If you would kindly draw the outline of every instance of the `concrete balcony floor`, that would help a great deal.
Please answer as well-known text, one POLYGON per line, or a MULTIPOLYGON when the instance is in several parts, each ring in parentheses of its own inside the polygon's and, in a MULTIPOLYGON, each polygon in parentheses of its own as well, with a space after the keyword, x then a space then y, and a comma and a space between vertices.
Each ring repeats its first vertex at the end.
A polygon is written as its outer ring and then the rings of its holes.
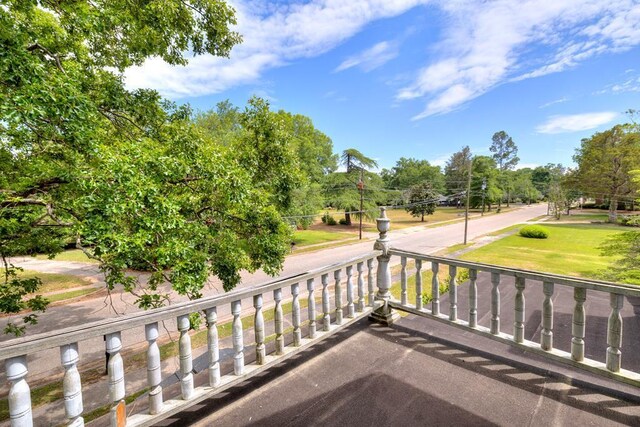
POLYGON ((638 389, 524 353, 519 349, 470 334, 424 318, 406 316, 391 327, 378 326, 364 319, 309 350, 246 382, 159 424, 174 426, 197 425, 243 426, 248 425, 306 426, 315 425, 329 426, 498 425, 504 426, 535 425, 585 426, 640 425, 640 394, 638 389))

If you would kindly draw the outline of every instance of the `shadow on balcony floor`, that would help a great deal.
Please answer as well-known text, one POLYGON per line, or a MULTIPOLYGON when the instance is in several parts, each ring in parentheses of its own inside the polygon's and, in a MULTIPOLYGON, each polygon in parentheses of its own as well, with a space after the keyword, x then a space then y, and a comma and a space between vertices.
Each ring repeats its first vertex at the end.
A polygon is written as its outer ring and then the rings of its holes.
POLYGON ((460 331, 450 329, 451 336, 446 339, 434 337, 418 331, 431 329, 433 321, 409 316, 391 327, 383 327, 362 321, 318 346, 217 397, 208 400, 175 418, 167 420, 161 425, 283 425, 287 426, 332 425, 394 425, 614 425, 618 423, 636 425, 640 424, 640 399, 613 389, 613 393, 604 393, 602 388, 591 388, 586 380, 570 380, 572 369, 563 367, 555 370, 533 358, 529 364, 513 359, 510 351, 496 357, 486 351, 451 342, 460 331))

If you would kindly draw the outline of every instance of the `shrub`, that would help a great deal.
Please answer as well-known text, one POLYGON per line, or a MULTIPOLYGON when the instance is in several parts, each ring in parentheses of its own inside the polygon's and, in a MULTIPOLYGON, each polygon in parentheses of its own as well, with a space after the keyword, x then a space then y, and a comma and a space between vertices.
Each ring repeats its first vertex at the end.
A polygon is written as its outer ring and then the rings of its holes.
POLYGON ((337 223, 335 219, 331 216, 328 216, 326 220, 326 224, 330 226, 334 226, 338 224, 337 223))
POLYGON ((524 237, 528 238, 532 238, 543 239, 547 238, 550 232, 545 228, 541 226, 535 225, 529 225, 520 229, 519 234, 524 237))
POLYGON ((339 221, 339 224, 342 225, 347 225, 347 220, 345 218, 341 218, 339 221))
POLYGON ((328 212, 324 212, 326 213, 321 217, 322 224, 323 223, 327 224, 328 218, 330 218, 330 216, 328 212))
POLYGON ((635 227, 640 227, 640 215, 625 215, 620 217, 620 224, 624 226, 635 227))

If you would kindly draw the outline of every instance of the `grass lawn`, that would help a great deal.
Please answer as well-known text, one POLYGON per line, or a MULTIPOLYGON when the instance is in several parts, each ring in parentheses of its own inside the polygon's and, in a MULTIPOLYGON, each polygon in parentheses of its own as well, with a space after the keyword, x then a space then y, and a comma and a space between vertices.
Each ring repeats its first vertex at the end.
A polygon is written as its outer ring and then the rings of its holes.
POLYGON ((604 224, 543 224, 549 231, 549 237, 545 239, 535 239, 525 238, 515 234, 466 253, 462 255, 460 259, 498 265, 588 278, 597 278, 599 271, 605 269, 615 258, 602 256, 598 248, 608 237, 629 230, 620 226, 604 224))
MULTIPOLYGON (((64 251, 56 255, 52 260, 59 261, 69 261, 78 262, 97 263, 97 261, 89 258, 79 249, 70 250, 64 251)), ((41 254, 36 256, 36 259, 46 260, 50 258, 46 255, 41 254)))
POLYGON ((294 234, 294 242, 296 243, 296 247, 299 247, 316 244, 331 242, 357 237, 357 235, 350 233, 336 231, 336 232, 321 230, 307 229, 309 230, 297 230, 294 234))
POLYGON ((555 220, 557 219, 553 218, 548 221, 551 223, 555 221, 563 222, 568 221, 601 221, 606 222, 608 219, 608 214, 596 213, 577 213, 569 215, 562 215, 560 220, 555 220))
POLYGON ((42 280, 42 285, 38 291, 39 294, 47 293, 91 285, 90 281, 81 277, 72 275, 51 273, 45 273, 28 270, 25 270, 18 275, 22 278, 29 278, 38 277, 42 280))
MULTIPOLYGON (((454 207, 437 207, 433 215, 426 215, 423 223, 420 217, 414 217, 403 209, 390 209, 386 211, 388 217, 391 221, 391 225, 392 229, 399 229, 422 225, 426 226, 434 223, 453 220, 462 219, 464 218, 464 209, 458 209, 454 207)), ((375 221, 365 220, 364 227, 365 231, 376 231, 375 221)), ((474 215, 479 213, 479 211, 471 210, 469 215, 474 215)))

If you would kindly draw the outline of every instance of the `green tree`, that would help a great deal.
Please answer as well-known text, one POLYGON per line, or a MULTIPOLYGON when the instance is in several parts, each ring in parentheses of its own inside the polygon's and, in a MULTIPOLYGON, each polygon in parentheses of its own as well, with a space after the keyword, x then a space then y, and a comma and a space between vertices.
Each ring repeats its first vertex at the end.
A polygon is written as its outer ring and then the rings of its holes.
POLYGON ((425 215, 433 215, 436 209, 438 194, 433 188, 429 182, 425 182, 412 186, 408 191, 408 201, 409 205, 404 209, 414 217, 421 217, 421 221, 424 222, 425 215))
POLYGON ((575 177, 577 183, 585 195, 609 200, 609 222, 616 222, 617 218, 616 210, 619 200, 635 193, 636 186, 631 179, 630 171, 640 167, 640 135, 633 126, 623 125, 617 125, 607 131, 595 133, 592 137, 583 139, 580 148, 576 149, 574 160, 578 166, 575 177))
POLYGON ((640 232, 634 231, 621 233, 611 237, 600 247, 603 255, 616 257, 616 261, 611 264, 602 274, 604 279, 619 282, 631 284, 640 285, 640 232))
POLYGON ((502 198, 502 191, 498 184, 499 172, 492 157, 486 156, 475 156, 472 161, 472 172, 470 204, 472 208, 482 207, 483 192, 482 187, 484 182, 486 188, 484 191, 484 202, 487 206, 490 212, 492 204, 496 203, 502 198))
POLYGON ((525 168, 514 171, 514 180, 513 180, 515 195, 521 199, 523 203, 531 204, 532 201, 536 201, 540 199, 542 195, 533 183, 533 171, 529 168, 525 168))
MULTIPOLYGON (((277 209, 286 207, 299 180, 288 139, 280 134, 266 103, 254 99, 240 117, 245 131, 241 139, 228 145, 213 141, 191 123, 191 110, 163 101, 154 90, 125 90, 120 72, 155 55, 176 66, 187 62, 182 53, 226 55, 241 37, 228 28, 236 23, 233 10, 220 0, 147 2, 99 1, 66 2, 8 1, 0 9, 0 155, 0 250, 5 269, 4 281, 0 282, 1 310, 14 313, 24 308, 41 309, 45 303, 42 298, 22 298, 36 290, 38 282, 21 281, 7 259, 13 256, 43 252, 53 255, 72 242, 101 263, 109 290, 119 285, 136 294, 142 308, 164 304, 170 296, 160 291, 160 284, 169 283, 178 293, 197 299, 209 274, 220 277, 227 291, 240 281, 239 271, 261 269, 276 275, 289 248, 290 231, 277 209), (151 274, 140 281, 125 271, 133 265, 143 265, 151 274)), ((8 332, 23 333, 24 325, 11 323, 8 332)), ((35 321, 34 317, 26 317, 26 324, 35 321)))
POLYGON ((465 146, 459 151, 453 154, 447 162, 445 166, 445 187, 447 195, 459 194, 466 191, 468 177, 472 155, 469 147, 465 146))
MULTIPOLYGON (((520 159, 517 155, 518 149, 512 138, 504 131, 498 131, 492 137, 492 143, 489 150, 493 153, 492 157, 496 162, 499 172, 499 182, 501 190, 506 193, 507 207, 509 206, 510 200, 510 194, 513 188, 512 175, 508 172, 515 168, 520 159)), ((499 208, 501 200, 498 200, 499 208)))
POLYGON ((381 176, 387 188, 392 188, 405 190, 409 188, 424 182, 429 182, 434 190, 440 192, 444 192, 444 176, 439 166, 433 166, 426 160, 419 160, 412 158, 407 158, 401 157, 393 168, 389 169, 382 169, 381 176))

